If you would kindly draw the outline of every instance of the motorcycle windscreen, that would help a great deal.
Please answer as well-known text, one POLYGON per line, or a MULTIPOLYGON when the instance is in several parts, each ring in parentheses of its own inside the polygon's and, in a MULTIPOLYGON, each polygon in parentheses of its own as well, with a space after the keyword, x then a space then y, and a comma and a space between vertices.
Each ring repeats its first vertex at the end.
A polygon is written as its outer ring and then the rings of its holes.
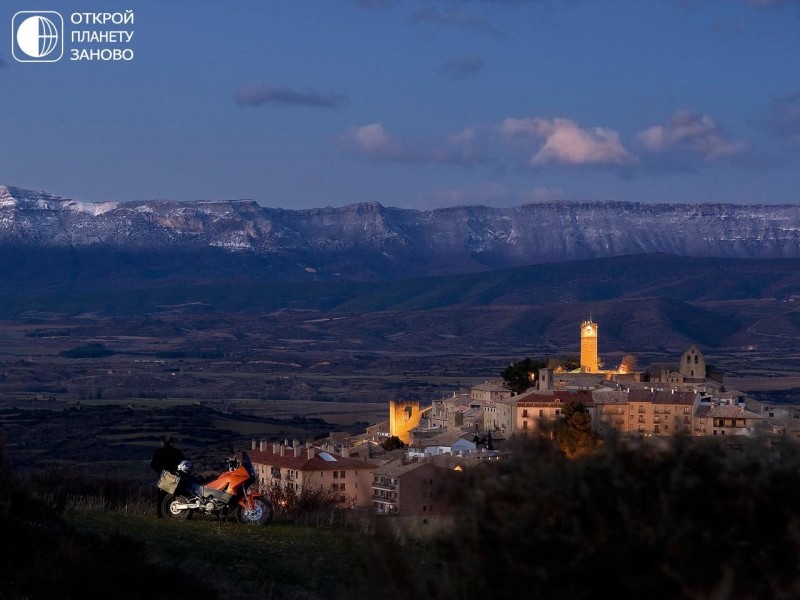
POLYGON ((255 480, 255 472, 254 467, 249 455, 246 451, 242 451, 242 457, 241 464, 246 470, 251 478, 255 480))

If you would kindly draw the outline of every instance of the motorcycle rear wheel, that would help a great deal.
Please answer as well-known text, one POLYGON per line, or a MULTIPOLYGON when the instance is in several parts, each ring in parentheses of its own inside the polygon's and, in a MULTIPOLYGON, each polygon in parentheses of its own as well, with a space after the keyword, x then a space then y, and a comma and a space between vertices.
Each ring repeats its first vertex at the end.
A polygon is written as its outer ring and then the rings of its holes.
POLYGON ((261 498, 253 499, 253 511, 241 506, 237 506, 235 514, 238 522, 243 524, 254 525, 261 525, 265 526, 269 524, 273 517, 273 509, 270 503, 261 498))
POLYGON ((163 514, 169 519, 176 520, 183 520, 188 519, 192 511, 188 509, 179 509, 174 507, 178 504, 187 504, 187 498, 182 495, 167 495, 163 501, 162 510, 163 514))

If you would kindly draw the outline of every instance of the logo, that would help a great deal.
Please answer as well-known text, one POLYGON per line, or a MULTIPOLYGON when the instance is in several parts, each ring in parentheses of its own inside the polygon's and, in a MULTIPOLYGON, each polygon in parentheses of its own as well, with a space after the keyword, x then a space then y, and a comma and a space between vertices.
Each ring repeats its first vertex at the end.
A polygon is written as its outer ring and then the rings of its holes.
POLYGON ((63 18, 59 13, 52 11, 19 11, 12 17, 12 56, 19 62, 55 62, 61 59, 63 55, 63 18))

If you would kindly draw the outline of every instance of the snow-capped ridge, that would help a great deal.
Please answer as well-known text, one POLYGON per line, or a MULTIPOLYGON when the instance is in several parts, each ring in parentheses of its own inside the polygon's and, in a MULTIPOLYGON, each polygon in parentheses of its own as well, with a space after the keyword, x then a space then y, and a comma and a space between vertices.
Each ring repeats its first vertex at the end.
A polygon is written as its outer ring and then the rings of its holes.
POLYGON ((641 202, 542 202, 507 208, 464 206, 423 211, 386 207, 377 202, 301 210, 266 208, 251 200, 208 200, 184 202, 165 200, 93 203, 63 198, 45 192, 0 186, 0 244, 49 247, 108 247, 126 251, 161 249, 190 250, 211 249, 218 252, 255 254, 288 265, 315 263, 318 272, 366 272, 382 277, 430 275, 514 267, 530 264, 659 252, 687 256, 712 256, 746 258, 800 258, 800 205, 670 204, 649 204, 641 202))

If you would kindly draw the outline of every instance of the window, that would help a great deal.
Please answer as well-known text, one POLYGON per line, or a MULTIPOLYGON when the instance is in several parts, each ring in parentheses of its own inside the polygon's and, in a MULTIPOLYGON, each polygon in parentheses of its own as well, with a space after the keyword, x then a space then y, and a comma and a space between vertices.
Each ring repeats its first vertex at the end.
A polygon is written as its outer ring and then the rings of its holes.
POLYGON ((528 428, 528 423, 527 421, 523 421, 523 430, 527 430, 528 428))
POLYGON ((528 411, 527 409, 523 409, 522 413, 522 417, 525 418, 529 417, 528 416, 528 411))
POLYGON ((545 410, 541 409, 539 411, 539 417, 544 417, 544 411, 545 410))
POLYGON ((333 471, 333 478, 336 479, 339 477, 339 472, 337 471, 333 471))
POLYGON ((695 355, 694 359, 694 363, 697 364, 699 364, 699 356, 697 355, 695 355))

